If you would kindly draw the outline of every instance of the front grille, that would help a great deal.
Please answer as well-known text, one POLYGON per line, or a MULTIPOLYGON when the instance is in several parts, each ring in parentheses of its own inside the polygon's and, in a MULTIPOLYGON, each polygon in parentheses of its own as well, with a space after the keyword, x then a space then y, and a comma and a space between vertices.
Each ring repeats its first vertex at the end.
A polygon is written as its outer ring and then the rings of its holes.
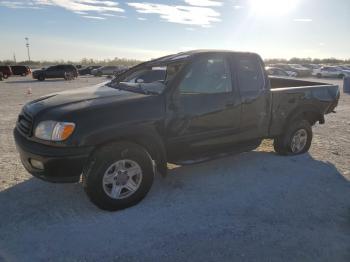
POLYGON ((27 136, 31 136, 32 135, 33 119, 29 114, 23 111, 19 115, 17 123, 17 127, 18 131, 20 131, 23 135, 27 136))

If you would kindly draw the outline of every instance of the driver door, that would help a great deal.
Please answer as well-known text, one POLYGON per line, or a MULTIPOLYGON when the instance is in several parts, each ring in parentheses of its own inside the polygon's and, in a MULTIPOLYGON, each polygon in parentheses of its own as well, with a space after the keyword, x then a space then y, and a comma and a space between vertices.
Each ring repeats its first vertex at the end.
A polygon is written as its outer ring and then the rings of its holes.
POLYGON ((168 141, 168 147, 171 151, 184 152, 202 146, 215 146, 231 142, 235 134, 239 132, 241 106, 239 97, 234 92, 229 61, 222 55, 211 55, 194 61, 187 69, 184 77, 175 91, 173 99, 168 107, 169 123, 167 127, 168 141))

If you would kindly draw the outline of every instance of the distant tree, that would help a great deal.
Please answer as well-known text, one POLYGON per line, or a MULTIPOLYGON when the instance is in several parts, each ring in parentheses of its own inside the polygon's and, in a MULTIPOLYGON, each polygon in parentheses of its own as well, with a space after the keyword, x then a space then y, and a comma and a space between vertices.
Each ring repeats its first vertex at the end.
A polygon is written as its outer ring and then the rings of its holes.
MULTIPOLYGON (((17 62, 18 65, 27 65, 33 68, 38 68, 45 67, 57 64, 70 64, 87 66, 94 65, 99 65, 103 66, 107 65, 124 66, 128 66, 128 67, 136 65, 142 62, 142 61, 134 59, 130 59, 122 58, 115 57, 114 59, 105 59, 101 60, 89 58, 83 58, 79 61, 72 61, 68 60, 68 61, 61 59, 62 60, 44 61, 21 61, 17 62)), ((285 59, 277 58, 265 59, 266 64, 286 63, 299 64, 334 64, 332 65, 341 64, 350 64, 350 58, 342 60, 341 59, 331 58, 322 59, 316 58, 299 58, 295 57, 290 59, 285 59)), ((0 65, 14 65, 15 62, 11 60, 0 60, 0 65)))

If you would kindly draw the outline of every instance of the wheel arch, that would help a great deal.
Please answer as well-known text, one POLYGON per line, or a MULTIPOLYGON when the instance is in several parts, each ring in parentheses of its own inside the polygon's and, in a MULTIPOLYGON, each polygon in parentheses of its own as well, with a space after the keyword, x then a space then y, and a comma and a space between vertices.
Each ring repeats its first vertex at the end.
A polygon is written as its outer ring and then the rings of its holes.
POLYGON ((141 128, 136 132, 126 132, 128 131, 121 132, 117 132, 112 136, 102 134, 98 137, 106 139, 102 139, 95 144, 95 148, 91 154, 92 155, 98 150, 103 147, 113 143, 123 142, 127 142, 136 144, 144 148, 150 155, 152 159, 156 162, 157 170, 161 175, 165 176, 167 173, 167 156, 164 143, 162 137, 157 133, 153 131, 141 128))
POLYGON ((303 119, 307 120, 310 124, 312 126, 316 124, 316 122, 319 122, 320 124, 324 124, 325 122, 324 114, 321 113, 319 109, 315 106, 310 104, 306 105, 305 105, 300 108, 298 108, 290 113, 287 118, 285 122, 285 124, 283 129, 284 131, 288 124, 297 119, 303 119))

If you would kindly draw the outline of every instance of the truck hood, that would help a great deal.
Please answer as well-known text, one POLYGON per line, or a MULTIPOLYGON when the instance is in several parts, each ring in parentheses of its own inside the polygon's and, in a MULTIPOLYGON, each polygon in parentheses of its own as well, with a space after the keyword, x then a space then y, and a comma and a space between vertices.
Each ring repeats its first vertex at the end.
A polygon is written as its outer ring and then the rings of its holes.
POLYGON ((26 104, 24 110, 28 113, 33 116, 37 115, 40 112, 49 109, 58 108, 56 107, 74 106, 74 108, 81 109, 89 107, 89 106, 103 104, 113 102, 124 101, 132 99, 137 99, 148 96, 144 94, 127 91, 120 90, 116 89, 106 86, 107 82, 93 86, 66 91, 56 93, 41 97, 26 104))

